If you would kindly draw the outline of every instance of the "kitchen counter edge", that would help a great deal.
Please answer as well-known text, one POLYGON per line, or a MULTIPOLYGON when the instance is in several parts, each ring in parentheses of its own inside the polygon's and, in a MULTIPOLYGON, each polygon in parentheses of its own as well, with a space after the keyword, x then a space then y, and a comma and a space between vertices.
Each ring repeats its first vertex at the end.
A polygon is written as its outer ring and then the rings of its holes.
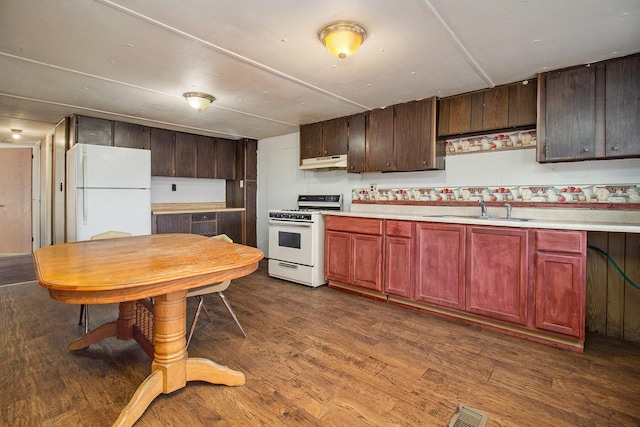
POLYGON ((399 220, 418 221, 436 223, 474 225, 497 226, 516 228, 550 229, 565 230, 594 231, 610 232, 633 233, 640 233, 640 223, 617 223, 593 221, 570 221, 539 219, 530 219, 525 221, 514 219, 515 220, 501 219, 482 219, 462 216, 456 217, 444 217, 436 215, 400 214, 355 212, 333 212, 325 211, 324 215, 371 218, 394 220, 399 220))

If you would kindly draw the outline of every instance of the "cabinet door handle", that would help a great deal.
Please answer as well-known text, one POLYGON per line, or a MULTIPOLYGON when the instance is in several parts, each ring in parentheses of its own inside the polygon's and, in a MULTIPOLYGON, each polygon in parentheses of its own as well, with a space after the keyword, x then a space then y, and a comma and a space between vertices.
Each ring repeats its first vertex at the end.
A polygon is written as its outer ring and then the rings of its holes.
POLYGON ((614 151, 616 151, 620 148, 617 146, 613 146, 612 149, 614 151))
POLYGON ((586 153, 590 152, 590 149, 589 148, 585 148, 582 150, 586 153))

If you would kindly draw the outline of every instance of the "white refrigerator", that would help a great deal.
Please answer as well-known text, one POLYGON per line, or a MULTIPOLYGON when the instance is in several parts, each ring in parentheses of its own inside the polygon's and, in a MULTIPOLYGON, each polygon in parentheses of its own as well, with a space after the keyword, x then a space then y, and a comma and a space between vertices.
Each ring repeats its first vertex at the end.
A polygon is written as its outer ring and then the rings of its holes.
POLYGON ((67 153, 67 242, 90 240, 92 236, 109 231, 129 232, 133 235, 151 235, 151 152, 146 150, 85 144, 75 144, 67 153))

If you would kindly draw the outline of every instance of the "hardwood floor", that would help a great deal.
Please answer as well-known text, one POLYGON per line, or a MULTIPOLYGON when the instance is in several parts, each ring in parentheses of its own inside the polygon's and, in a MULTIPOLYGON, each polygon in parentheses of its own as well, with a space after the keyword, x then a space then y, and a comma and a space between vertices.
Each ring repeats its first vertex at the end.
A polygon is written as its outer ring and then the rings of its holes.
POLYGON ((24 282, 36 279, 33 258, 31 254, 26 255, 6 256, 0 256, 0 285, 24 282))
MULTIPOLYGON (((314 289, 270 278, 264 261, 258 271, 249 277, 234 281, 225 293, 248 335, 244 338, 216 295, 206 296, 206 305, 214 321, 201 317, 189 350, 190 356, 202 356, 246 373, 245 386, 227 387, 195 382, 172 394, 156 398, 135 426, 446 426, 459 402, 489 415, 487 426, 640 426, 640 344, 595 335, 588 336, 584 355, 561 350, 484 330, 323 287, 314 289)), ((77 324, 78 308, 51 300, 46 290, 35 284, 0 287, 2 346, 0 350, 0 426, 100 426, 112 424, 150 370, 150 360, 135 343, 109 339, 73 354, 66 349, 69 342, 83 331, 77 324)), ((117 317, 117 305, 91 306, 92 327, 117 317)), ((189 300, 189 317, 194 313, 195 301, 189 300)))

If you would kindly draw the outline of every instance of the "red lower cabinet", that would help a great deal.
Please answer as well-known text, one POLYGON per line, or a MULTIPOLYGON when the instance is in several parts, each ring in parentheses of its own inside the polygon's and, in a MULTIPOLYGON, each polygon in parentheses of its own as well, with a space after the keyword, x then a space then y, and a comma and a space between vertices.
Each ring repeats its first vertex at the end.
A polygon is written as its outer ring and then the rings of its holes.
POLYGON ((383 288, 382 272, 383 268, 383 251, 382 220, 376 219, 333 216, 327 216, 325 222, 325 276, 328 280, 371 290, 383 293, 383 288))
POLYGON ((527 320, 528 236, 527 230, 502 227, 472 227, 467 228, 466 293, 466 311, 492 318, 522 325, 526 324, 527 320))
POLYGON ((535 328, 585 339, 585 315, 586 305, 585 294, 586 232, 576 231, 536 231, 536 240, 535 302, 535 328))
POLYGON ((413 232, 414 226, 413 222, 407 221, 386 220, 385 225, 385 239, 384 243, 385 251, 384 288, 385 293, 406 298, 412 298, 413 280, 413 232))
POLYGON ((415 256, 415 277, 414 300, 461 310, 465 308, 465 226, 430 223, 416 223, 415 256))

